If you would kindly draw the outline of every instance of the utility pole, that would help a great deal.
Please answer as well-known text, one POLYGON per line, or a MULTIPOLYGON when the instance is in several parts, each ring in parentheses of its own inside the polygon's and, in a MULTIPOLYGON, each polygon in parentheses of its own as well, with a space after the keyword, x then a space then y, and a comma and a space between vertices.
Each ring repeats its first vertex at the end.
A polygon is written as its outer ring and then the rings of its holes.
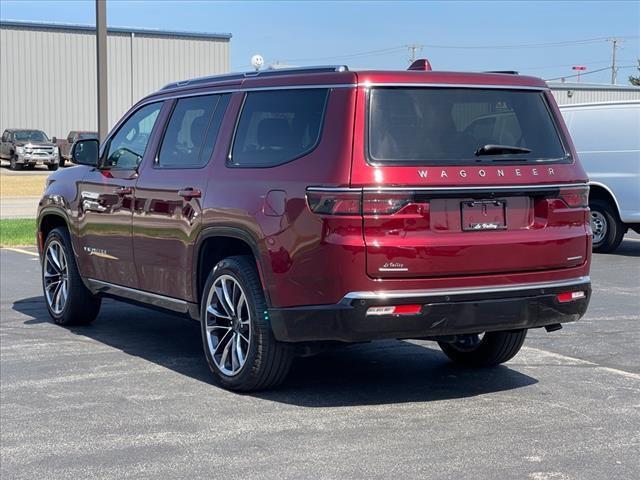
POLYGON ((108 91, 107 62, 107 30, 106 7, 106 0, 95 0, 96 18, 96 36, 97 84, 98 134, 100 141, 104 141, 108 133, 108 91))
POLYGON ((422 52, 423 46, 424 45, 414 44, 409 44, 411 45, 407 45, 410 54, 409 63, 410 64, 412 64, 416 59, 416 55, 418 51, 422 52))
POLYGON ((616 55, 616 51, 618 44, 621 40, 618 39, 614 37, 606 40, 612 42, 612 53, 611 76, 611 84, 616 84, 617 78, 616 55))

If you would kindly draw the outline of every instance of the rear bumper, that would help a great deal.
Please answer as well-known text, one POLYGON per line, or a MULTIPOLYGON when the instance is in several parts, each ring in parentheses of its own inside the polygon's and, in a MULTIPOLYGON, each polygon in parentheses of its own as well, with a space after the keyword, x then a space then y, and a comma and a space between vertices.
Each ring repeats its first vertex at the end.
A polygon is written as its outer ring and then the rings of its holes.
POLYGON ((425 338, 470 333, 540 327, 579 320, 586 311, 591 295, 590 277, 580 277, 575 279, 535 284, 507 285, 478 288, 464 288, 453 290, 440 289, 427 291, 383 292, 356 292, 348 294, 338 304, 306 307, 276 308, 269 309, 269 316, 274 335, 279 341, 290 342, 315 341, 334 341, 353 342, 389 338, 425 338), (420 313, 413 315, 389 315, 377 316, 367 315, 367 310, 374 306, 406 305, 422 305, 420 313), (557 301, 557 294, 573 291, 584 291, 584 298, 565 303, 557 301))

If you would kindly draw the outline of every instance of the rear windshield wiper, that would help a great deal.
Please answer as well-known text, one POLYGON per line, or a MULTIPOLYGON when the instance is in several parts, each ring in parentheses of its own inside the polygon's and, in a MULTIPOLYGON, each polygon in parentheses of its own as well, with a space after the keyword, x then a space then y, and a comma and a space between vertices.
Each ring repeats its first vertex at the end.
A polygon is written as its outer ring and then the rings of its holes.
POLYGON ((475 151, 475 156, 489 155, 512 154, 521 154, 529 153, 532 151, 526 148, 515 146, 503 145, 487 144, 480 147, 475 151))

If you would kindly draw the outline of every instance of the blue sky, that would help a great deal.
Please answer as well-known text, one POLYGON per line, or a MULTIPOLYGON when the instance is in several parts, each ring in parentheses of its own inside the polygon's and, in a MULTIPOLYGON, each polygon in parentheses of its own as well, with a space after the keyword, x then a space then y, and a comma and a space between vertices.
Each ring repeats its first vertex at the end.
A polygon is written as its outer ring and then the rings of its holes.
MULTIPOLYGON (((621 67, 634 66, 640 54, 640 0, 626 1, 455 2, 382 1, 342 2, 318 1, 281 2, 141 1, 109 0, 107 5, 108 25, 113 26, 232 33, 231 64, 233 70, 246 70, 252 53, 262 53, 267 63, 276 62, 299 65, 344 63, 357 68, 405 69, 409 55, 405 44, 424 44, 420 56, 429 58, 434 68, 440 70, 514 70, 548 79, 572 74, 571 65, 585 65, 591 71, 610 66, 612 45, 604 37, 625 37, 618 52, 618 63, 621 67), (571 42, 579 40, 589 41, 551 46, 530 46, 531 44, 571 42), (366 55, 351 55, 376 51, 366 55)), ((22 1, 0 0, 0 18, 7 20, 44 21, 66 23, 95 24, 94 1, 22 1)), ((610 82, 610 70, 587 75, 582 81, 610 82)), ((621 68, 618 75, 619 83, 626 83, 627 76, 638 71, 631 68, 621 68)))

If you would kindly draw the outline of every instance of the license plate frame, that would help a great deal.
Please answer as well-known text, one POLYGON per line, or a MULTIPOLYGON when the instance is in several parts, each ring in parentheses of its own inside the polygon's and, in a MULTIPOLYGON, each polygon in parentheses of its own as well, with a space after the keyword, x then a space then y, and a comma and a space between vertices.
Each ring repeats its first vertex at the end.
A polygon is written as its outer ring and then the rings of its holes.
POLYGON ((507 229, 506 214, 506 200, 492 200, 480 200, 462 201, 460 205, 461 219, 461 226, 463 231, 499 231, 507 229))

